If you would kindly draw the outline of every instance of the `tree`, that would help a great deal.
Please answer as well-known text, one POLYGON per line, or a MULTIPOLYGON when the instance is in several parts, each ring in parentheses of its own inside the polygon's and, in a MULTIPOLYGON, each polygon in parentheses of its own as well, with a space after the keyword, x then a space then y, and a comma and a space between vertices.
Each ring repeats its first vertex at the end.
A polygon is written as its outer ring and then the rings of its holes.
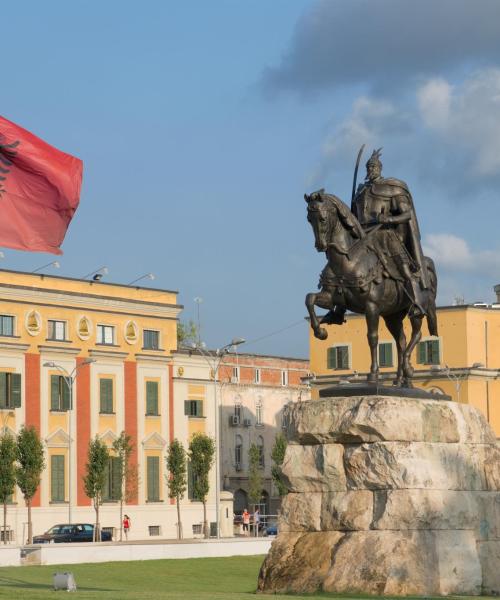
POLYGON ((137 470, 134 465, 130 465, 130 458, 133 452, 134 448, 131 436, 122 431, 119 437, 113 442, 112 447, 116 454, 116 458, 118 459, 117 466, 119 473, 119 487, 116 499, 120 501, 120 542, 123 538, 123 529, 122 525, 123 519, 123 504, 136 495, 138 480, 137 470))
POLYGON ((3 522, 4 544, 7 544, 7 506, 9 499, 14 492, 16 483, 16 467, 15 463, 17 455, 16 448, 16 440, 10 433, 6 432, 0 438, 0 501, 3 505, 3 522))
POLYGON ((259 447, 255 444, 251 444, 249 451, 249 464, 248 487, 248 498, 251 504, 255 505, 259 503, 262 496, 263 481, 261 473, 260 462, 260 454, 259 447))
POLYGON ((275 464, 272 466, 271 473, 273 481, 278 491, 279 496, 285 496, 288 492, 288 490, 281 479, 281 466, 283 463, 287 446, 287 442, 286 437, 281 433, 277 433, 271 454, 271 458, 275 464))
POLYGON ((187 476, 186 453, 184 448, 179 440, 175 439, 169 445, 166 459, 168 472, 167 481, 170 498, 175 498, 177 507, 177 539, 183 539, 183 531, 180 513, 180 502, 184 496, 187 485, 187 476))
POLYGON ((189 457, 193 480, 193 497, 203 503, 204 525, 204 535, 207 539, 210 533, 209 531, 206 512, 206 502, 209 490, 209 473, 214 461, 215 451, 215 441, 210 437, 203 433, 197 432, 192 437, 189 446, 189 457))
POLYGON ((28 544, 32 544, 32 530, 31 507, 32 500, 40 484, 41 474, 45 467, 44 452, 43 445, 37 430, 32 426, 29 427, 23 426, 20 430, 17 437, 16 450, 17 457, 16 476, 17 483, 24 497, 25 502, 28 509, 28 544))
POLYGON ((102 503, 103 490, 104 490, 109 459, 109 452, 107 446, 97 436, 89 442, 88 453, 88 461, 86 465, 86 473, 84 480, 85 493, 93 502, 94 509, 96 514, 96 520, 94 530, 94 542, 101 539, 100 533, 99 508, 102 503))
POLYGON ((187 323, 179 322, 177 328, 177 340, 178 344, 198 343, 199 334, 198 329, 195 323, 191 319, 187 323))

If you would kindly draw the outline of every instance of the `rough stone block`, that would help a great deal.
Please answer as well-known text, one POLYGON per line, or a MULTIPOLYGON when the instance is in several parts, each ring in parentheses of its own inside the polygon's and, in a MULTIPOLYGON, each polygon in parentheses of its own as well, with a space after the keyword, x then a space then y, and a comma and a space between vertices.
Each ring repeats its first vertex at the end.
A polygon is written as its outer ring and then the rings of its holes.
POLYGON ((291 492, 341 491, 346 489, 346 480, 343 462, 344 447, 339 444, 328 444, 324 445, 307 446, 288 445, 282 467, 282 479, 291 492))
POLYGON ((344 459, 348 489, 405 489, 482 490, 487 489, 483 465, 485 453, 485 445, 452 444, 413 442, 377 442, 377 443, 357 445, 346 447, 344 459))
POLYGON ((485 541, 477 543, 480 565, 481 563, 482 575, 482 595, 500 595, 500 541, 485 541))

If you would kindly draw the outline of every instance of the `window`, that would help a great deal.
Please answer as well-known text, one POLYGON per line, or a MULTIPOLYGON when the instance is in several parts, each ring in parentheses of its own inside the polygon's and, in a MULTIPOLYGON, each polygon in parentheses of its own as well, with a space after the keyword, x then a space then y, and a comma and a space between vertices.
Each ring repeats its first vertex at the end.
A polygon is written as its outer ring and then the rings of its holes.
POLYGON ((51 411, 66 411, 70 410, 70 391, 66 379, 60 375, 51 375, 51 411))
POLYGON ((158 399, 159 395, 159 386, 158 382, 154 381, 146 381, 146 415, 159 415, 159 403, 158 399))
POLYGON ((21 406, 21 375, 17 373, 0 372, 0 409, 5 408, 17 408, 21 406))
POLYGON ((257 368, 256 367, 254 374, 254 383, 256 384, 260 384, 261 380, 261 370, 257 368))
POLYGON ((67 339, 66 334, 66 322, 62 321, 50 320, 48 322, 48 339, 56 341, 64 341, 67 339))
POLYGON ((105 325, 97 325, 97 343, 99 344, 114 345, 114 327, 105 325))
POLYGON ((259 397, 256 402, 256 425, 258 426, 263 424, 262 415, 262 410, 263 408, 262 403, 262 399, 259 397))
POLYGON ((233 420, 238 423, 241 423, 242 413, 242 409, 241 400, 239 396, 238 396, 235 401, 234 408, 234 418, 233 420))
POLYGON ((259 467, 264 468, 264 440, 262 436, 259 436, 257 442, 257 447, 259 451, 259 467))
POLYGON ((190 417, 203 417, 203 401, 199 400, 186 400, 184 404, 185 404, 185 412, 184 414, 190 417))
POLYGON ((116 501, 120 499, 121 493, 121 470, 122 462, 119 457, 109 457, 105 474, 105 483, 102 496, 104 501, 116 501))
POLYGON ((160 501, 159 474, 159 456, 147 456, 147 501, 150 502, 160 501))
POLYGON ((234 455, 236 469, 241 468, 242 463, 243 449, 243 441, 241 436, 240 435, 236 435, 235 440, 235 457, 234 455))
POLYGON ((336 346, 327 349, 327 369, 349 369, 349 351, 348 346, 336 346))
POLYGON ((100 378, 100 413, 111 414, 113 413, 113 380, 109 378, 100 378))
POLYGON ((288 371, 283 370, 282 372, 281 370, 281 385, 283 386, 287 386, 288 384, 288 371))
POLYGON ((440 365, 440 353, 439 340, 428 340, 419 343, 417 347, 417 364, 434 365, 440 365))
POLYGON ((144 330, 143 335, 143 349, 158 350, 159 348, 159 331, 151 330, 144 330))
POLYGON ((50 461, 51 483, 51 502, 65 502, 65 455, 52 455, 50 461))
POLYGON ((240 373, 238 365, 234 367, 232 367, 232 373, 231 380, 234 384, 235 383, 239 382, 240 377, 240 373))
POLYGON ((393 348, 392 343, 383 343, 379 344, 378 349, 378 359, 380 367, 393 367, 393 348))
POLYGON ((14 336, 14 316, 0 315, 0 336, 14 336))

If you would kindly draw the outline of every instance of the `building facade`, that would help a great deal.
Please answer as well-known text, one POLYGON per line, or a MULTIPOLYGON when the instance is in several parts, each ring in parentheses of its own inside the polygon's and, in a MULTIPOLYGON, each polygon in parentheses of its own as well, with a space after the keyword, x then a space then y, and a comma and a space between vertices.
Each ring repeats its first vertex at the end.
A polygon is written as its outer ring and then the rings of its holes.
POLYGON ((271 477, 272 460, 271 453, 277 433, 282 431, 282 417, 283 409, 286 404, 310 399, 309 386, 302 380, 309 375, 309 360, 242 353, 226 355, 220 369, 221 429, 220 433, 221 451, 221 471, 222 487, 234 494, 234 510, 239 515, 245 507, 251 509, 248 494, 249 449, 253 443, 258 447, 263 485, 261 501, 261 514, 276 515, 280 505, 280 499, 271 477))
MULTIPOLYGON (((138 475, 136 488, 124 509, 133 521, 129 538, 176 537, 176 506, 168 497, 165 460, 167 445, 175 436, 187 446, 189 435, 195 430, 174 394, 173 353, 177 346, 177 319, 182 308, 177 302, 177 292, 10 271, 0 271, 0 414, 2 430, 16 434, 22 425, 33 426, 39 431, 45 448, 46 465, 39 488, 33 500, 33 532, 38 535, 56 523, 74 522, 94 522, 95 515, 83 484, 89 441, 97 435, 110 448, 123 430, 132 437, 134 445, 131 461, 138 475), (68 384, 67 374, 73 377, 72 386, 68 384)), ((120 526, 116 487, 117 482, 110 459, 104 503, 101 509, 101 525, 117 530, 120 526)), ((22 543, 27 535, 27 513, 21 493, 17 489, 7 513, 12 540, 22 543)), ((202 518, 201 505, 185 498, 182 508, 185 537, 197 534, 202 518)), ((205 421, 198 428, 210 432, 214 428, 205 421)), ((209 498, 209 511, 214 511, 213 490, 209 498)))
MULTIPOLYGON (((437 309, 439 337, 429 337, 425 323, 422 332, 422 338, 413 355, 412 363, 415 369, 414 386, 447 394, 456 401, 470 404, 481 410, 500 438, 500 304, 478 304, 441 307, 437 309)), ((311 371, 314 375, 312 396, 317 399, 320 388, 341 382, 353 382, 366 380, 370 362, 370 354, 366 336, 366 323, 363 315, 348 314, 343 326, 327 325, 328 339, 323 341, 316 339, 311 330, 310 343, 311 371)), ((379 331, 378 355, 380 367, 380 381, 394 380, 397 357, 394 340, 381 320, 379 331)), ((408 323, 405 323, 405 330, 408 340, 410 333, 408 323)))

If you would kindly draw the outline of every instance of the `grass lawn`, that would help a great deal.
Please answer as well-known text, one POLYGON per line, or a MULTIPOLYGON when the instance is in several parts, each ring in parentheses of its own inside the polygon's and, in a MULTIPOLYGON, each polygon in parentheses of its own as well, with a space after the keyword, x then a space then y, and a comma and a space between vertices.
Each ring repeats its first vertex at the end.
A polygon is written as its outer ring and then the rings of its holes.
MULTIPOLYGON (((110 600, 250 600, 255 593, 257 578, 263 556, 214 558, 121 562, 58 566, 0 567, 0 598, 19 600, 38 600, 42 598, 54 598, 56 594, 52 588, 52 579, 55 571, 70 571, 74 574, 78 590, 71 598, 110 600)), ((341 597, 331 594, 318 594, 316 595, 263 595, 258 598, 301 600, 309 600, 341 597)), ((67 598, 67 592, 59 591, 56 598, 67 598)))

